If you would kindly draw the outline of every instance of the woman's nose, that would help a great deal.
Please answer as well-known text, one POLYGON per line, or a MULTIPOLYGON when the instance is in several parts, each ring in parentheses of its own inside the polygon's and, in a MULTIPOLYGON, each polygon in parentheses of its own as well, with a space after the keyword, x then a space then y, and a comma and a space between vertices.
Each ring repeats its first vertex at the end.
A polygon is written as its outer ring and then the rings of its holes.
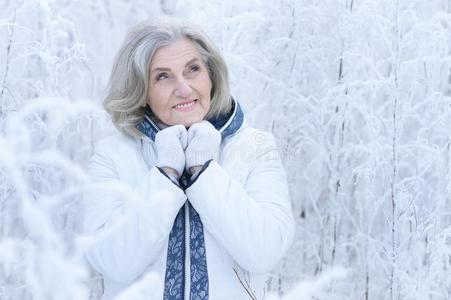
POLYGON ((175 91, 175 96, 179 97, 186 98, 190 96, 192 92, 192 88, 191 87, 187 81, 182 79, 178 81, 175 91))

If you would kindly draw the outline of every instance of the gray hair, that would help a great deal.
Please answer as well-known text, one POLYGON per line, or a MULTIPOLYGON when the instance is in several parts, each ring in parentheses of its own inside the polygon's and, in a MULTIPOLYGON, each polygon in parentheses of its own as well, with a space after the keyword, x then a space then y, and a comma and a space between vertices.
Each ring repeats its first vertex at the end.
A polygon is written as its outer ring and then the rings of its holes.
POLYGON ((229 90, 228 71, 224 60, 218 50, 206 35, 194 25, 175 19, 165 17, 139 23, 129 30, 118 52, 115 57, 112 70, 107 87, 107 95, 104 101, 104 108, 110 114, 114 124, 120 130, 132 136, 141 136, 140 132, 136 129, 136 125, 144 119, 144 108, 146 104, 149 86, 150 63, 156 51, 162 47, 184 38, 194 43, 203 61, 207 67, 209 76, 212 82, 211 101, 210 109, 204 119, 208 119, 229 111, 233 105, 229 90))

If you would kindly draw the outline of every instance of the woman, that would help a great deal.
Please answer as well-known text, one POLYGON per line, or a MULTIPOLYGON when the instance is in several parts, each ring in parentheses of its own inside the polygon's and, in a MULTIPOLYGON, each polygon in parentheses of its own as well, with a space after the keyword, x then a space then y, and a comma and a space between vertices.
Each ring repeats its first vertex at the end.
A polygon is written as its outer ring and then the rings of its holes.
POLYGON ((111 299, 148 272, 156 272, 164 281, 164 289, 156 292, 164 299, 262 299, 267 274, 283 256, 293 240, 294 224, 285 175, 272 134, 248 127, 238 103, 230 97, 227 69, 222 57, 207 37, 194 26, 171 19, 159 19, 152 22, 141 23, 128 33, 115 59, 104 106, 121 133, 98 142, 88 171, 94 182, 113 185, 120 182, 131 189, 133 196, 127 198, 116 192, 97 191, 85 197, 85 231, 104 235, 87 253, 88 262, 104 277, 104 299, 111 299))

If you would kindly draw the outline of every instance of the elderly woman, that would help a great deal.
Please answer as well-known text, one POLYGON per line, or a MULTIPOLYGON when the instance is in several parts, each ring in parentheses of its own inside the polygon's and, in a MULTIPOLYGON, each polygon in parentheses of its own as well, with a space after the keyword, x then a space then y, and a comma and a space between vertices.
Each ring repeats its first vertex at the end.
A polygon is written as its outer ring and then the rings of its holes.
POLYGON ((172 19, 159 19, 152 22, 143 22, 129 31, 115 59, 104 104, 119 132, 114 136, 101 140, 97 145, 89 166, 89 174, 94 182, 109 184, 120 182, 131 189, 132 199, 114 191, 97 191, 85 197, 85 230, 102 236, 86 255, 91 266, 102 274, 104 283, 104 299, 111 299, 148 272, 156 272, 164 281, 164 289, 155 292, 163 299, 263 299, 267 274, 283 256, 293 239, 294 225, 286 179, 273 135, 248 126, 238 102, 230 96, 227 67, 217 49, 205 35, 194 26, 172 19))

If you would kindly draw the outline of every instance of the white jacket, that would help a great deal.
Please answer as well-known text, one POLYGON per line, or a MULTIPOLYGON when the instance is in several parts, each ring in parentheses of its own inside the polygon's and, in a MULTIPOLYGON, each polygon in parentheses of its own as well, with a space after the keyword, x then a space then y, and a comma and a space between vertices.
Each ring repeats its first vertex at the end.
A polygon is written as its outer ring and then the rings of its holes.
MULTIPOLYGON (((294 234, 294 224, 285 174, 273 134, 248 127, 244 121, 238 131, 222 140, 219 159, 211 163, 185 192, 172 182, 155 167, 155 155, 154 142, 147 138, 136 139, 120 134, 101 140, 97 145, 89 166, 89 173, 92 181, 106 185, 84 196, 84 228, 86 233, 100 235, 97 243, 85 254, 92 267, 102 274, 104 282, 104 299, 112 299, 148 272, 156 272, 164 281, 169 236, 175 217, 187 199, 200 216, 203 223, 209 282, 209 300, 229 300, 252 299, 249 292, 259 299, 263 299, 267 274, 283 256, 291 244, 294 234), (109 188, 124 186, 130 191, 128 198, 116 189, 109 188)), ((158 299, 163 299, 163 289, 154 292, 158 299)), ((189 274, 187 280, 185 288, 189 288, 189 274)))

